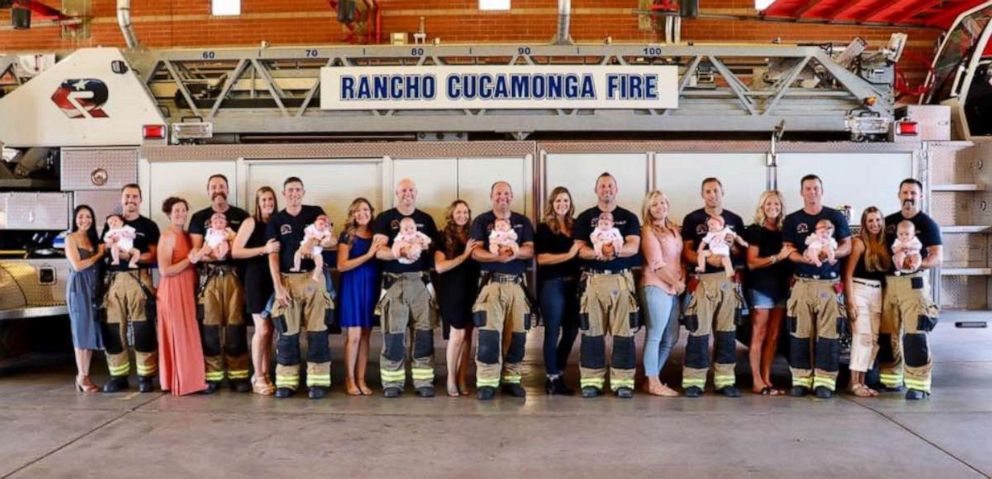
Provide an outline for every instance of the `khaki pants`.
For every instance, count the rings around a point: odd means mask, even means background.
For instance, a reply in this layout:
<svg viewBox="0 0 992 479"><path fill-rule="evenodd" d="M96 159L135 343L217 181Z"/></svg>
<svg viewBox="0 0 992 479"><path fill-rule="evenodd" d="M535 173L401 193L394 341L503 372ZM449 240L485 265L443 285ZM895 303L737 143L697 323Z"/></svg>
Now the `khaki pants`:
<svg viewBox="0 0 992 479"><path fill-rule="evenodd" d="M519 384L521 380L521 363L523 359L530 311L522 284L519 280L494 280L485 285L481 290L472 308L475 324L479 329L476 361L477 371L477 387L498 387L501 380L507 384Z"/></svg>
<svg viewBox="0 0 992 479"><path fill-rule="evenodd" d="M931 390L932 359L929 348L928 334L936 324L940 309L931 300L929 283L926 271L902 276L887 276L882 309L882 318L879 337L881 372L881 382L888 387L901 387L904 381L906 388L927 392Z"/></svg>
<svg viewBox="0 0 992 479"><path fill-rule="evenodd" d="M210 276L199 295L198 306L202 308L202 339L206 370L206 381L217 382L223 380L226 363L228 377L232 380L246 380L249 376L249 359L246 328L244 321L244 296L242 287L231 267L221 268Z"/></svg>
<svg viewBox="0 0 992 479"><path fill-rule="evenodd" d="M154 311L150 310L145 293L141 287L140 280L154 294L150 278L146 270L139 272L114 272L103 302L107 311L107 317L103 332L108 367L111 377L127 377L130 372L130 366L128 350L128 325L131 325L138 376L151 377L157 374L157 333L155 325Z"/></svg>
<svg viewBox="0 0 992 479"><path fill-rule="evenodd" d="M808 388L825 387L832 391L836 390L836 380L838 372L840 351L839 334L842 322L847 320L836 289L839 280L827 280L804 278L797 278L790 295L787 305L787 322L790 333L790 366L793 386L800 386Z"/></svg>
<svg viewBox="0 0 992 479"><path fill-rule="evenodd" d="M710 364L709 344L711 334L715 329L715 359L713 363L714 375L714 388L719 389L735 385L736 343L736 320L742 301L738 294L736 283L723 272L699 274L699 284L689 300L683 321L689 333L685 354L682 388L695 387L705 389L706 379Z"/></svg>
<svg viewBox="0 0 992 479"><path fill-rule="evenodd" d="M313 281L311 272L283 273L283 282L288 291L290 298L289 306L285 307L276 302L272 311L273 325L279 333L276 349L276 387L297 390L299 383L300 345L300 334L304 329L307 333L308 350L307 359L307 387L317 386L330 387L331 383L330 368L330 354L327 329L325 321L325 310L333 307L322 276L319 281Z"/></svg>
<svg viewBox="0 0 992 479"><path fill-rule="evenodd" d="M610 388L614 391L622 387L633 389L636 364L636 356L633 332L639 325L638 310L633 279L632 275L628 272L615 274L590 274L585 280L585 289L580 300L580 328L582 332L580 347L580 387L593 387L600 390L604 389L606 378L606 345L605 336L607 331L613 336L613 346L610 364Z"/></svg>
<svg viewBox="0 0 992 479"><path fill-rule="evenodd" d="M870 369L878 352L878 339L882 307L882 287L880 281L855 278L853 285L853 298L856 308L855 318L851 318L852 330L852 344L849 367L851 371L866 372Z"/></svg>
<svg viewBox="0 0 992 479"><path fill-rule="evenodd" d="M375 309L380 316L383 335L383 348L380 355L380 373L384 388L404 388L406 379L405 362L408 353L407 340L407 333L412 328L411 372L415 389L434 385L434 348L433 339L436 323L435 306L424 280L424 273L413 272L395 275L387 273L383 278L385 291Z"/></svg>

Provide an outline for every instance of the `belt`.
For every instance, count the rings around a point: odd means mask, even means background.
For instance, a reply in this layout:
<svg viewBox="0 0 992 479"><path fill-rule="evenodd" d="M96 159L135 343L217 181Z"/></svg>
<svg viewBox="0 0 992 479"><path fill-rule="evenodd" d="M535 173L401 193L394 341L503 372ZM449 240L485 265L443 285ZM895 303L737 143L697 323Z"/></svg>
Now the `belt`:
<svg viewBox="0 0 992 479"><path fill-rule="evenodd" d="M282 277L297 276L297 275L312 274L314 270L310 270L308 271L286 272L282 272L280 273Z"/></svg>
<svg viewBox="0 0 992 479"><path fill-rule="evenodd" d="M881 282L877 280L864 279L860 278L853 278L851 282L864 286L874 288L881 288Z"/></svg>
<svg viewBox="0 0 992 479"><path fill-rule="evenodd" d="M384 277L392 279L402 279L405 277L409 277L413 275L417 275L418 279L425 276L429 276L429 271L411 271L413 272L401 273L396 273L386 272L382 273Z"/></svg>
<svg viewBox="0 0 992 479"><path fill-rule="evenodd" d="M608 275L627 274L631 272L631 269L627 268L622 269L614 270L602 270L590 269L586 272L591 275Z"/></svg>
<svg viewBox="0 0 992 479"><path fill-rule="evenodd" d="M839 279L838 277L822 277L819 275L808 275L794 274L795 278L799 279L808 280L816 280L831 281L835 281Z"/></svg>
<svg viewBox="0 0 992 479"><path fill-rule="evenodd" d="M217 264L219 263L201 263L201 273L208 275L220 275L231 274L235 272L234 265L227 263Z"/></svg>
<svg viewBox="0 0 992 479"><path fill-rule="evenodd" d="M523 276L520 274L510 274L506 273L492 272L487 275L486 280L488 282L497 282L502 283L517 282L521 281Z"/></svg>

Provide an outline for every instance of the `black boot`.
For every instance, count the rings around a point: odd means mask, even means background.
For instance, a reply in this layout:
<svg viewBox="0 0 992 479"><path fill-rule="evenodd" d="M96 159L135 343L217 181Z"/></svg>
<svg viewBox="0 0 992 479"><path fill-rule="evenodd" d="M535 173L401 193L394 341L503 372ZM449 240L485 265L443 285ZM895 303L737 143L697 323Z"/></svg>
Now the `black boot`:
<svg viewBox="0 0 992 479"><path fill-rule="evenodd" d="M548 377L546 381L546 393L549 395L563 395L570 396L574 394L574 391L566 386L564 380L563 376L556 376L552 377Z"/></svg>
<svg viewBox="0 0 992 479"><path fill-rule="evenodd" d="M247 379L238 379L236 380L230 380L230 386L231 390L238 393L246 393L251 391L251 385Z"/></svg>
<svg viewBox="0 0 992 479"><path fill-rule="evenodd" d="M216 393L220 389L221 385L219 381L207 381L207 388L201 392L203 394L207 394L207 395Z"/></svg>
<svg viewBox="0 0 992 479"><path fill-rule="evenodd" d="M155 391L154 381L152 376L138 376L138 384L139 392L144 393L150 393Z"/></svg>
<svg viewBox="0 0 992 479"><path fill-rule="evenodd" d="M107 393L114 393L125 390L129 389L128 377L124 376L111 376L111 378L108 382L103 385L102 392Z"/></svg>

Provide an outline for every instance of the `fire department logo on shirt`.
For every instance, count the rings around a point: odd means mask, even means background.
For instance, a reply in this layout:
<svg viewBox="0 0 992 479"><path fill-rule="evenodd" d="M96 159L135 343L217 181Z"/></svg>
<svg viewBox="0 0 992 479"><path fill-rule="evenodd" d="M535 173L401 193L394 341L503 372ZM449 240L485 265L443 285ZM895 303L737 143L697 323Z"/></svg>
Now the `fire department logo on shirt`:
<svg viewBox="0 0 992 479"><path fill-rule="evenodd" d="M51 99L69 119L92 118L108 118L107 114L102 108L109 98L109 92L105 83L96 79L66 79L53 94Z"/></svg>
<svg viewBox="0 0 992 479"><path fill-rule="evenodd" d="M805 223L801 223L797 225L796 232L799 234L805 234L809 232L809 227L810 226Z"/></svg>
<svg viewBox="0 0 992 479"><path fill-rule="evenodd" d="M287 224L281 225L279 234L284 235L288 235L292 234L292 226Z"/></svg>
<svg viewBox="0 0 992 479"><path fill-rule="evenodd" d="M701 224L697 225L696 230L696 234L699 236L705 236L708 232L708 226L704 223L705 224Z"/></svg>

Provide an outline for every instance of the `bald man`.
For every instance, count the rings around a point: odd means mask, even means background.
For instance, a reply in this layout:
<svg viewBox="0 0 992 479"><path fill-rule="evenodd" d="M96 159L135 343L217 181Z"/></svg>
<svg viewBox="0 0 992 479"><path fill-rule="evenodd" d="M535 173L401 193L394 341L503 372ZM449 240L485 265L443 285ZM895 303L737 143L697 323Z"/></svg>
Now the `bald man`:
<svg viewBox="0 0 992 479"><path fill-rule="evenodd" d="M422 397L434 397L434 348L433 339L436 322L436 303L430 283L430 271L433 267L433 252L439 235L433 219L426 213L416 208L417 189L415 184L409 177L398 181L395 191L395 207L379 214L373 223L374 241L385 241L388 247L380 249L376 256L383 263L382 294L375 311L380 315L383 338L383 347L380 357L380 372L386 398L395 398L402 394L406 382L405 361L407 356L406 337L408 330L412 329L412 361L411 372L416 393ZM418 231L433 239L430 248L418 252L405 249L398 251L399 257L395 256L392 249L393 242L400 230L400 222L407 218L413 219Z"/></svg>

